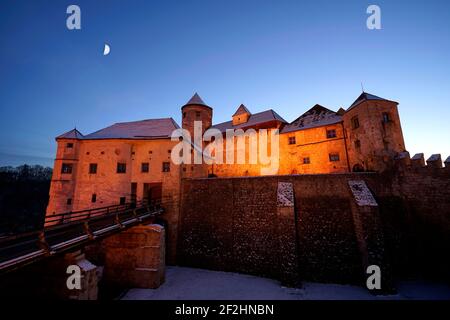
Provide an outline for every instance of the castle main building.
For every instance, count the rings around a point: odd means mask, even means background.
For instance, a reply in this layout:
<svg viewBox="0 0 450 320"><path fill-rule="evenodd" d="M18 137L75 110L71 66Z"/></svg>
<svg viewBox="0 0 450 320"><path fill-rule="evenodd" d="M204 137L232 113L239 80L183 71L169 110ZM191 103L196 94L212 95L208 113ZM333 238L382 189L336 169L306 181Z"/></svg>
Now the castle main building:
<svg viewBox="0 0 450 320"><path fill-rule="evenodd" d="M176 237L176 230L181 182L183 178L246 176L261 175L260 164L188 164L176 165L171 160L171 151L180 141L171 141L171 133L180 127L172 118L165 118L122 123L118 123L85 136L75 129L56 137L57 149L47 211L47 215L149 199L161 199L165 204L167 222L173 225L169 233L170 238ZM194 121L201 121L203 132L211 127L225 134L228 129L266 129L279 131L279 162L277 175L340 173L358 171L383 171L390 167L395 155L406 151L396 102L363 92L346 110L341 108L336 112L319 105L314 106L290 123L285 120L273 110L253 113L244 105L240 105L229 121L213 125L213 108L209 106L196 94L182 107L182 128L194 135Z"/></svg>

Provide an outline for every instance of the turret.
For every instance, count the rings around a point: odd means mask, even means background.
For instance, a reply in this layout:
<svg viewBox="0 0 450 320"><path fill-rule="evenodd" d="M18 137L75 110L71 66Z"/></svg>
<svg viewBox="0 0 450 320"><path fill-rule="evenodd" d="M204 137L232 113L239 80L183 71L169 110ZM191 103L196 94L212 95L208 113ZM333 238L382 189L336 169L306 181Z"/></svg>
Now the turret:
<svg viewBox="0 0 450 320"><path fill-rule="evenodd" d="M212 124L212 117L213 109L205 103L196 92L193 97L181 108L182 114L182 128L187 130L190 133L193 150L191 160L192 158L192 165L183 165L183 175L185 176L204 177L208 175L207 165L203 163L201 164L194 164L194 153L196 152L200 156L205 144L202 138L204 133ZM199 128L201 124L201 130L197 129L197 133L195 127Z"/></svg>
<svg viewBox="0 0 450 320"><path fill-rule="evenodd" d="M193 97L181 108L182 112L182 128L187 130L190 132L192 139L194 136L194 125L195 121L201 121L202 127L202 135L212 124L212 108L205 104L205 103L196 92Z"/></svg>
<svg viewBox="0 0 450 320"><path fill-rule="evenodd" d="M73 129L57 137L56 138L57 145L56 160L55 158L50 193L50 200L47 209L47 214L66 212L71 211L74 203L74 192L77 169L77 165L79 157L80 140L83 139L83 135L76 129Z"/></svg>

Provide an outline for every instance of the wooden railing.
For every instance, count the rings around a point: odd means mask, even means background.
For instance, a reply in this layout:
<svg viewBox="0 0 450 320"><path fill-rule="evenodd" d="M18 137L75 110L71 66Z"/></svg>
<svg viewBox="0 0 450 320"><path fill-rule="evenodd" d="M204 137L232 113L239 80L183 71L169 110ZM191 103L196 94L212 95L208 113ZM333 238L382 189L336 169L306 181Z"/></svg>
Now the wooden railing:
<svg viewBox="0 0 450 320"><path fill-rule="evenodd" d="M160 201L142 201L130 203L50 215L45 218L45 222L44 229L8 236L0 239L0 271L11 269L69 249L83 244L87 241L94 240L112 233L118 232L126 228L145 221L150 220L163 213Z"/></svg>

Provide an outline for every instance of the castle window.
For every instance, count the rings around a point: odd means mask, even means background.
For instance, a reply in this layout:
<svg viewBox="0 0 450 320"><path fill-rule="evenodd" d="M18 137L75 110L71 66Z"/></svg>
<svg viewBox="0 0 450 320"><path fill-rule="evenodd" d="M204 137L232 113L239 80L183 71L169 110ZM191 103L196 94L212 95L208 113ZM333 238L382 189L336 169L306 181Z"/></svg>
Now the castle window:
<svg viewBox="0 0 450 320"><path fill-rule="evenodd" d="M335 162L340 161L339 154L337 153L330 153L329 155L329 159L331 162Z"/></svg>
<svg viewBox="0 0 450 320"><path fill-rule="evenodd" d="M73 148L73 143L67 143L66 146L66 148Z"/></svg>
<svg viewBox="0 0 450 320"><path fill-rule="evenodd" d="M170 172L170 162L163 162L162 171L163 172Z"/></svg>
<svg viewBox="0 0 450 320"><path fill-rule="evenodd" d="M126 173L126 163L117 163L117 173Z"/></svg>
<svg viewBox="0 0 450 320"><path fill-rule="evenodd" d="M91 202L94 203L96 202L96 194L92 194L91 198Z"/></svg>
<svg viewBox="0 0 450 320"><path fill-rule="evenodd" d="M295 136L292 136L288 138L288 142L290 146L291 145L296 144L296 140Z"/></svg>
<svg viewBox="0 0 450 320"><path fill-rule="evenodd" d="M89 168L89 174L96 174L97 172L97 164L95 163L90 163Z"/></svg>
<svg viewBox="0 0 450 320"><path fill-rule="evenodd" d="M196 118L200 118L200 114L201 115L200 111L196 111Z"/></svg>
<svg viewBox="0 0 450 320"><path fill-rule="evenodd" d="M336 138L337 134L336 136L336 130L334 129L329 129L331 130L326 130L326 135L328 139L332 138Z"/></svg>
<svg viewBox="0 0 450 320"><path fill-rule="evenodd" d="M149 171L149 164L148 162L146 163L142 163L141 166L141 172L144 173L148 173Z"/></svg>
<svg viewBox="0 0 450 320"><path fill-rule="evenodd" d="M308 157L304 157L303 160L303 164L310 164L310 158Z"/></svg>
<svg viewBox="0 0 450 320"><path fill-rule="evenodd" d="M70 174L72 173L73 165L68 163L64 163L62 164L61 173L64 174Z"/></svg>
<svg viewBox="0 0 450 320"><path fill-rule="evenodd" d="M383 119L383 123L387 123L391 121L390 118L390 117L389 113L385 112L382 114Z"/></svg>
<svg viewBox="0 0 450 320"><path fill-rule="evenodd" d="M361 145L360 140L356 140L354 144L355 144L355 150L356 148L359 152Z"/></svg>
<svg viewBox="0 0 450 320"><path fill-rule="evenodd" d="M124 205L126 202L126 197L120 197L119 203L120 205Z"/></svg>
<svg viewBox="0 0 450 320"><path fill-rule="evenodd" d="M360 128L359 127L359 120L357 116L353 117L351 120L353 130L354 129Z"/></svg>
<svg viewBox="0 0 450 320"><path fill-rule="evenodd" d="M68 198L66 203L68 204L66 205L71 205L72 203L72 199L70 198Z"/></svg>

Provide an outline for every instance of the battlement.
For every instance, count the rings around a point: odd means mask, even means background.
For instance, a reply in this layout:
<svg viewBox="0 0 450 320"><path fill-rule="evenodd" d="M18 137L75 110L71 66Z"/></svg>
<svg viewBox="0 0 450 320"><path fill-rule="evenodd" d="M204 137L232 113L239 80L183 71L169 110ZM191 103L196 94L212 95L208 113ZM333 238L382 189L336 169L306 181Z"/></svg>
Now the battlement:
<svg viewBox="0 0 450 320"><path fill-rule="evenodd" d="M442 161L441 154L433 154L425 161L424 153L417 153L411 158L409 152L405 151L398 154L395 158L395 165L396 169L400 170L415 169L437 169L450 170L450 157L449 155L443 163Z"/></svg>

